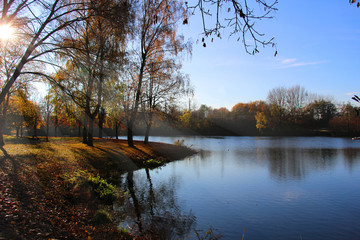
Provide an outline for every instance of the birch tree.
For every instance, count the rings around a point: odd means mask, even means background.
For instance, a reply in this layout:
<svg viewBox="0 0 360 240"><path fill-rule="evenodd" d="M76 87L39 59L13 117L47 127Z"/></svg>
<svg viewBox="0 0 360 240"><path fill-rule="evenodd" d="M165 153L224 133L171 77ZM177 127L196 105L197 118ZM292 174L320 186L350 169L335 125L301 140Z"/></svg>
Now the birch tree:
<svg viewBox="0 0 360 240"><path fill-rule="evenodd" d="M142 106L146 128L144 140L144 143L148 143L150 132L153 122L153 117L156 112L161 112L165 108L165 104L170 102L174 103L179 98L188 94L191 94L192 92L188 76L181 72L181 64L177 64L174 59L167 59L158 58L150 62L148 72L149 74L145 82L143 93L143 102Z"/></svg>
<svg viewBox="0 0 360 240"><path fill-rule="evenodd" d="M134 45L135 49L132 51L135 55L133 63L130 70L132 78L135 82L133 85L135 90L134 99L128 109L130 110L127 116L127 133L128 145L132 147L134 146L133 139L133 130L141 100L143 86L143 82L146 71L149 64L149 59L160 51L176 56L183 51L189 49L189 45L183 44L183 37L177 34L177 23L186 17L186 12L184 7L181 2L174 0L145 0L138 6L135 28L136 30L134 38Z"/></svg>

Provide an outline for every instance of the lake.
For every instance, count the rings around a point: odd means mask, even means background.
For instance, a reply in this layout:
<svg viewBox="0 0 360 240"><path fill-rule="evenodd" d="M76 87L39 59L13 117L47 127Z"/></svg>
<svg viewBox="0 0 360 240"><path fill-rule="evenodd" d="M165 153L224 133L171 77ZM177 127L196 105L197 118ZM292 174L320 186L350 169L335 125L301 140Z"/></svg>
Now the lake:
<svg viewBox="0 0 360 240"><path fill-rule="evenodd" d="M199 137L151 137L150 141L171 143L179 139L184 139L184 144L200 151L200 153L182 160L176 161L154 170L140 170L123 175L121 185L128 195L122 208L115 206L119 213L126 210L127 217L123 217L121 226L125 227L130 226L134 232L151 231L155 239L196 239L195 230L204 237L207 230L212 229L214 234L221 234L224 239L241 239L244 232L245 239L253 240L262 239L327 239L360 239L360 142L345 138L315 137L225 137L221 138Z"/></svg>

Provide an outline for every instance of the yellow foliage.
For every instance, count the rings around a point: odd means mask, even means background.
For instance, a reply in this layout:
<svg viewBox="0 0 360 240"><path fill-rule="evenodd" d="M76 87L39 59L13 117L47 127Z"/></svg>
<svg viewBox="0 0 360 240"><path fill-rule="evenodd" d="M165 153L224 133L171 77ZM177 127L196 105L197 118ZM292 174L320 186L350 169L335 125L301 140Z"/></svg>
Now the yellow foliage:
<svg viewBox="0 0 360 240"><path fill-rule="evenodd" d="M267 123L268 121L265 114L262 112L257 112L256 116L255 117L257 123L256 124L256 128L259 129L260 133L264 128L266 128Z"/></svg>

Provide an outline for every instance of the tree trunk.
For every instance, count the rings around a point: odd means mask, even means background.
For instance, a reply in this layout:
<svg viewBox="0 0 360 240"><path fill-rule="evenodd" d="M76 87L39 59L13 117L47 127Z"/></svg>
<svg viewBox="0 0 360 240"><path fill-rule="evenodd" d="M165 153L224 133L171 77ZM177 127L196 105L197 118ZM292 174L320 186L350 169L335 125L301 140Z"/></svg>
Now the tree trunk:
<svg viewBox="0 0 360 240"><path fill-rule="evenodd" d="M58 122L57 112L56 110L55 119L55 137L57 137Z"/></svg>
<svg viewBox="0 0 360 240"><path fill-rule="evenodd" d="M117 140L119 135L119 133L118 135L119 125L117 121L115 121L115 136Z"/></svg>
<svg viewBox="0 0 360 240"><path fill-rule="evenodd" d="M3 126L4 128L3 124L4 125L2 120L0 120L0 147L2 148L5 144L3 137Z"/></svg>
<svg viewBox="0 0 360 240"><path fill-rule="evenodd" d="M146 129L144 143L147 144L148 144L149 135L152 124L153 114L153 110L150 106L149 118L147 123L146 124Z"/></svg>
<svg viewBox="0 0 360 240"><path fill-rule="evenodd" d="M144 141L145 144L148 144L149 140L148 142L149 139L149 135L151 126L152 125L151 122L147 124L146 125L146 129Z"/></svg>
<svg viewBox="0 0 360 240"><path fill-rule="evenodd" d="M150 77L149 88L149 94L148 105L149 109L148 116L149 118L146 122L146 112L145 110L145 115L146 129L144 143L147 144L148 144L150 129L152 124L153 112L153 87L154 79L151 73ZM150 69L151 67L151 72L153 72L153 66L151 63Z"/></svg>
<svg viewBox="0 0 360 240"><path fill-rule="evenodd" d="M49 110L48 108L46 123L46 140L48 143L49 139L49 127L50 121L49 116L50 118L49 114Z"/></svg>
<svg viewBox="0 0 360 240"><path fill-rule="evenodd" d="M103 136L103 127L105 116L105 109L103 108L101 108L98 115L99 121L98 125L99 131L99 138L102 138Z"/></svg>
<svg viewBox="0 0 360 240"><path fill-rule="evenodd" d="M127 136L128 146L133 147L134 147L133 136L133 123L129 122L127 128Z"/></svg>
<svg viewBox="0 0 360 240"><path fill-rule="evenodd" d="M98 129L99 130L98 134L99 138L103 138L103 123L100 122L100 118L99 120Z"/></svg>
<svg viewBox="0 0 360 240"><path fill-rule="evenodd" d="M2 105L2 108L0 114L0 147L3 147L5 144L3 136L3 133L5 126L6 119L7 109L9 102L10 94L8 93L4 102L3 103L3 104L0 103L0 108L1 106Z"/></svg>
<svg viewBox="0 0 360 240"><path fill-rule="evenodd" d="M99 121L98 125L99 131L99 138L102 138L103 134L103 126L105 114L105 110L102 106L103 102L102 96L103 92L103 84L105 76L104 75L104 59L105 53L104 49L105 42L104 35L100 33L99 37L100 37L99 41L100 41L99 45L100 49L100 60L99 65L100 63L99 75L98 94L98 105L99 109L98 116ZM103 29L101 21L98 21L98 27L100 31Z"/></svg>
<svg viewBox="0 0 360 240"><path fill-rule="evenodd" d="M33 125L34 134L33 132L34 136L33 134L33 139L36 139L37 137L37 121L35 117L34 127Z"/></svg>
<svg viewBox="0 0 360 240"><path fill-rule="evenodd" d="M82 138L83 136L83 141L81 141L85 144L87 144L87 138L88 134L87 132L88 118L86 112L84 116L83 127L83 134Z"/></svg>
<svg viewBox="0 0 360 240"><path fill-rule="evenodd" d="M130 119L128 123L128 146L133 147L134 147L133 138L133 128L136 118L137 112L139 107L141 91L142 83L144 72L146 60L146 55L144 52L142 55L142 60L140 68L140 72L138 82L135 100L135 104L134 108L131 113Z"/></svg>
<svg viewBox="0 0 360 240"><path fill-rule="evenodd" d="M0 123L0 147L3 147L5 144L3 137L3 130L5 126L5 117L6 117L4 113L4 109L1 114ZM5 109L5 106L4 107Z"/></svg>
<svg viewBox="0 0 360 240"><path fill-rule="evenodd" d="M94 124L94 117L89 117L89 121L88 134L87 145L89 146L93 146L93 140Z"/></svg>
<svg viewBox="0 0 360 240"><path fill-rule="evenodd" d="M50 141L49 140L49 124L47 121L46 132L46 142Z"/></svg>

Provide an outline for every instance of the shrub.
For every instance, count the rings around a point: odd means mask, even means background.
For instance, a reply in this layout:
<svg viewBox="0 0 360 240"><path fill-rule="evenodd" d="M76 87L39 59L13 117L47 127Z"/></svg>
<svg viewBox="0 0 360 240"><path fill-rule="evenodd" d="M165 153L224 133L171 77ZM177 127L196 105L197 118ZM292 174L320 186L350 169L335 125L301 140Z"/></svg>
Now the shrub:
<svg viewBox="0 0 360 240"><path fill-rule="evenodd" d="M115 199L116 189L113 185L109 183L104 179L99 176L100 175L95 176L95 177L89 174L88 180L89 184L93 187L94 192L99 196L101 200L105 201L107 203L112 203Z"/></svg>
<svg viewBox="0 0 360 240"><path fill-rule="evenodd" d="M164 163L164 162L160 160L150 159L146 161L145 160L144 165L145 167L151 169L156 168L163 165Z"/></svg>
<svg viewBox="0 0 360 240"><path fill-rule="evenodd" d="M79 186L86 186L86 185L90 186L92 190L99 198L99 199L105 203L110 204L117 198L118 192L116 188L116 187L109 183L98 175L94 176L94 175L86 171L82 171L80 170L71 175L65 175L63 176L66 182L67 182L73 185L73 188L79 188Z"/></svg>

